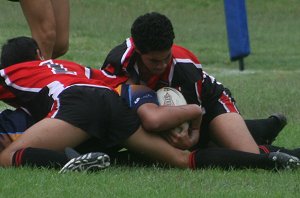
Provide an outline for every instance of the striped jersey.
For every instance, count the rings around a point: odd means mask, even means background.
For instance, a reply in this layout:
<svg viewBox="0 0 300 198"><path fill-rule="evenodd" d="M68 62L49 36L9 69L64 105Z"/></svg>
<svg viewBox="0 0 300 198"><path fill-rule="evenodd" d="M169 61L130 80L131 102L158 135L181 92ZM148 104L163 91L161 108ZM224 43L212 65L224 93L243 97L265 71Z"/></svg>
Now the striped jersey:
<svg viewBox="0 0 300 198"><path fill-rule="evenodd" d="M112 75L108 75L104 72L97 69L91 69L70 61L60 60L50 60L52 59L44 61L35 61L25 62L13 65L1 70L0 71L1 78L0 93L0 99L15 107L23 107L37 120L44 118L50 110L54 100L56 100L58 96L62 91L71 86L94 86L114 90L115 87L126 80L126 78L118 77Z"/></svg>
<svg viewBox="0 0 300 198"><path fill-rule="evenodd" d="M223 92L225 88L213 77L202 70L202 66L200 62L194 54L188 50L175 44L172 47L172 59L168 65L164 73L160 75L153 75L146 84L150 88L157 90L162 87L169 86L176 88L181 91L188 103L200 104L205 107L208 107L211 101L222 97ZM138 54L137 54L132 38L128 38L126 41L112 49L109 53L102 67L102 69L111 74L122 76L130 76L136 84L140 84L141 82L138 69L136 62Z"/></svg>

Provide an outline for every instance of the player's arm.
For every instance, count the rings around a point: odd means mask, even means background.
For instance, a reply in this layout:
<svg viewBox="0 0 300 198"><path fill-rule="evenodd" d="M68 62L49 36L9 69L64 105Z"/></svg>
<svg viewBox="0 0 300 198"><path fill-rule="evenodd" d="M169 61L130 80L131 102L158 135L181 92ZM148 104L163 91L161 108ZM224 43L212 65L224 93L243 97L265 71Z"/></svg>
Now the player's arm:
<svg viewBox="0 0 300 198"><path fill-rule="evenodd" d="M158 104L150 103L146 103L142 105L137 109L137 112L142 122L142 125L146 130L154 132L159 132L169 130L174 128L180 125L185 122L190 122L188 121L193 120L199 117L201 117L202 112L200 107L198 105L194 104L178 106L158 106Z"/></svg>
<svg viewBox="0 0 300 198"><path fill-rule="evenodd" d="M186 128L186 125L182 125L183 127L181 132L178 132L177 129L173 129L163 134L163 137L172 145L177 148L184 149L182 150L188 149L195 145L197 143L198 143L200 136L200 127L202 119L202 116L199 116L195 119L190 121L189 127L188 125Z"/></svg>
<svg viewBox="0 0 300 198"><path fill-rule="evenodd" d="M160 132L164 131L169 130L178 126L185 122L201 117L202 113L201 109L198 105L194 104L178 106L159 106L157 97L156 92L149 88L145 86L139 85L132 85L124 84L116 89L122 98L126 101L130 108L136 110L141 120L142 126L147 130L153 132Z"/></svg>

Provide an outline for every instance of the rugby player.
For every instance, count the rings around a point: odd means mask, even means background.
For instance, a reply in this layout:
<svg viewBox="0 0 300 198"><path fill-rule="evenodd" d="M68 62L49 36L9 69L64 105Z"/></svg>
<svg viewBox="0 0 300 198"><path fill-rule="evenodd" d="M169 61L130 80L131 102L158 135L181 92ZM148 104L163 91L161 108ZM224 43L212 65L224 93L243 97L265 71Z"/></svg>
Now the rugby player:
<svg viewBox="0 0 300 198"><path fill-rule="evenodd" d="M268 154L256 154L226 149L214 149L196 150L192 152L182 150L172 146L159 136L153 133L148 133L144 131L135 112L129 108L122 99L105 80L96 80L86 78L85 68L67 61L42 60L37 44L31 39L22 37L10 40L2 47L1 62L4 69L0 70L2 85L1 92L6 98L8 103L26 108L38 122L25 131L20 137L0 153L0 164L5 167L14 165L49 166L54 163L61 164L65 159L66 154L58 153L68 147L74 147L92 137L98 139L102 147L107 148L122 146L173 166L183 168L198 168L210 166L231 167L250 167L270 169L279 165L285 168L299 165L299 159L288 154L277 152L272 152ZM169 115L170 120L174 120L174 126L169 127L174 127L183 122L199 118L202 114L201 106L192 104L181 107L172 107L172 115ZM92 154L76 157L67 163L64 170L89 165L91 158L93 167L106 168L109 163L107 154L98 154L94 159ZM194 129L199 131L201 126ZM171 118L176 115L176 119Z"/></svg>
<svg viewBox="0 0 300 198"><path fill-rule="evenodd" d="M261 144L271 144L272 142L286 123L284 116L272 116L267 119L245 121L240 114L230 91L214 78L203 70L202 65L194 54L184 47L177 45L173 42L175 37L171 21L163 14L152 12L138 17L134 22L131 28L131 37L121 44L112 49L107 56L102 68L104 70L112 75L127 76L135 84L140 84L145 85L155 90L165 86L170 86L180 90L189 104L197 104L201 106L205 109L201 126L201 137L199 143L191 149L204 148L212 141L218 146L247 152L256 153L260 152L257 142L261 148L261 152L279 149L276 147ZM177 134L173 134L173 140L180 142L180 138ZM247 129L251 129L251 133Z"/></svg>

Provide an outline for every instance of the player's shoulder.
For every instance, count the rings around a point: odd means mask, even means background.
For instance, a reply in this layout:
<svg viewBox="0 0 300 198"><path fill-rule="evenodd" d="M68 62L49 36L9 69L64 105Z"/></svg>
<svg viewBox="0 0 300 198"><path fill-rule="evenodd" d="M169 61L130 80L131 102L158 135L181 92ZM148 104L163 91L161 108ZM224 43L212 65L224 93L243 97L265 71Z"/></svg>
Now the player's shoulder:
<svg viewBox="0 0 300 198"><path fill-rule="evenodd" d="M53 63L56 63L66 65L73 65L82 66L83 68L83 65L79 63L73 61L67 60L57 59L52 60Z"/></svg>
<svg viewBox="0 0 300 198"><path fill-rule="evenodd" d="M31 68L32 67L37 66L42 62L37 60L35 61L27 61L23 62L8 66L9 67L7 67L3 69L7 71L12 70L17 70L15 69L19 70L27 68Z"/></svg>
<svg viewBox="0 0 300 198"><path fill-rule="evenodd" d="M134 57L135 51L135 47L132 38L127 38L124 42L118 45L111 50L108 54L101 68L101 69L110 70L108 71L118 75L130 65L132 66L132 64L134 61L133 62L131 61Z"/></svg>
<svg viewBox="0 0 300 198"><path fill-rule="evenodd" d="M200 62L193 52L192 52L188 49L182 46L175 44L173 44L172 49L172 54L174 58L179 59L190 59L194 62L196 63L200 63Z"/></svg>

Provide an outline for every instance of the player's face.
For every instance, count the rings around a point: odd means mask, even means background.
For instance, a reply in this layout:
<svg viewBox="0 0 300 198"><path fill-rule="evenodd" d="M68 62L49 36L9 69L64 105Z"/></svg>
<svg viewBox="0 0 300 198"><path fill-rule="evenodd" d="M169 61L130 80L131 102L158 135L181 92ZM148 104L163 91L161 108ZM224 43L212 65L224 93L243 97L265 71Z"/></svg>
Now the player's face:
<svg viewBox="0 0 300 198"><path fill-rule="evenodd" d="M141 60L142 61L144 66L152 73L150 74L158 75L163 73L167 67L168 63L170 63L172 55L171 53L171 49L163 51L156 51L150 52L146 54L140 54Z"/></svg>

